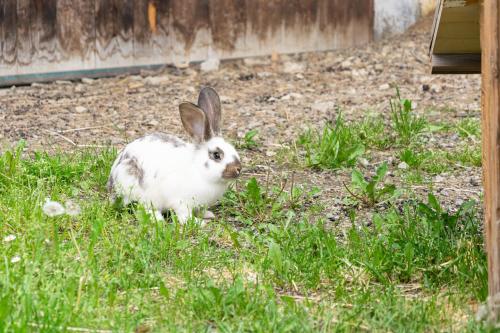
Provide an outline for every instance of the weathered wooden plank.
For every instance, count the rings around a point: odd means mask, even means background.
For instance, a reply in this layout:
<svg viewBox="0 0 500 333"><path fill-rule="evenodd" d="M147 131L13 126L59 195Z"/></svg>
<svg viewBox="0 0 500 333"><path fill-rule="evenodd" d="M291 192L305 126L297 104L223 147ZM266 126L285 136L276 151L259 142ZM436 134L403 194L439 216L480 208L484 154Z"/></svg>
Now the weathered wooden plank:
<svg viewBox="0 0 500 333"><path fill-rule="evenodd" d="M350 1L334 0L278 0L262 1L242 0L238 1L222 0L210 0L210 27L212 34L214 48L221 58L234 58L246 56L253 56L269 54L273 52L284 53L313 51L334 49L347 45L352 46L369 42L373 36L373 0L354 0Z"/></svg>
<svg viewBox="0 0 500 333"><path fill-rule="evenodd" d="M95 0L95 16L96 38L96 59L95 63L97 68L112 67L120 67L134 64L133 53L133 42L134 0Z"/></svg>
<svg viewBox="0 0 500 333"><path fill-rule="evenodd" d="M32 11L33 10L30 23L30 35L32 42L32 46L34 50L33 66L37 66L37 68L43 68L48 64L54 64L54 69L57 64L62 65L59 60L62 57L58 54L57 37L57 0L31 0Z"/></svg>
<svg viewBox="0 0 500 333"><path fill-rule="evenodd" d="M172 42L169 34L172 30L171 9L171 2L163 0L134 0L134 64L139 65L165 63L172 62L171 56Z"/></svg>
<svg viewBox="0 0 500 333"><path fill-rule="evenodd" d="M6 75L17 74L17 0L3 0L3 20L0 24L2 24L3 37L2 40L2 58L1 71Z"/></svg>
<svg viewBox="0 0 500 333"><path fill-rule="evenodd" d="M32 45L31 30L32 8L31 4L31 0L17 0L17 34L16 43L17 63L18 67L26 66L31 64L34 51Z"/></svg>
<svg viewBox="0 0 500 333"><path fill-rule="evenodd" d="M482 60L482 118L483 164L484 194L486 242L488 257L489 296L488 300L489 310L489 319L497 324L500 317L500 79L499 75L500 65L500 53L499 49L500 43L500 8L497 0L484 0L481 26Z"/></svg>
<svg viewBox="0 0 500 333"><path fill-rule="evenodd" d="M444 55L432 55L432 74L477 74L481 73L481 54L448 54Z"/></svg>
<svg viewBox="0 0 500 333"><path fill-rule="evenodd" d="M186 0L182 1L171 1L171 16L172 18L170 38L172 47L172 58L175 63L181 62L196 61L202 60L207 58L210 44L209 21L209 2L206 0Z"/></svg>

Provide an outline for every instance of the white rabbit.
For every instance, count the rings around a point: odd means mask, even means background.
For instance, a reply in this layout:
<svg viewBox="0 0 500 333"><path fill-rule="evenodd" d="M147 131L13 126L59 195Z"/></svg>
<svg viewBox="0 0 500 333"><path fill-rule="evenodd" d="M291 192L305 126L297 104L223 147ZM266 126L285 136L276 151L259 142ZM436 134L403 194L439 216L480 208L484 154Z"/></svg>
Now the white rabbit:
<svg viewBox="0 0 500 333"><path fill-rule="evenodd" d="M107 186L113 200L121 196L124 204L139 202L152 211L157 219L163 219L162 212L171 209L175 212L180 223L185 223L192 215L194 210L211 206L222 197L230 181L238 177L241 172L240 158L235 148L220 136L221 108L219 96L212 88L206 87L201 90L197 105L185 101L179 105L180 116L183 126L194 141L193 143L188 143L172 135L161 133L156 133L145 136L130 143L120 152L112 167ZM204 218L214 218L213 213L206 211Z"/></svg>

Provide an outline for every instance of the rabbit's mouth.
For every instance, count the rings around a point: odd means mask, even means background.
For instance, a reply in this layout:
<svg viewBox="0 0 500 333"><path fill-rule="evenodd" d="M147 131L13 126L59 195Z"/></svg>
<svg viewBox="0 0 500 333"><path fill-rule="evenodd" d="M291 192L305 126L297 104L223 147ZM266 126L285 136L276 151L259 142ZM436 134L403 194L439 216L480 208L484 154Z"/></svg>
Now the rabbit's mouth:
<svg viewBox="0 0 500 333"><path fill-rule="evenodd" d="M222 178L227 179L235 179L239 177L241 173L242 168L241 163L237 158L236 160L228 164L225 168L222 174Z"/></svg>

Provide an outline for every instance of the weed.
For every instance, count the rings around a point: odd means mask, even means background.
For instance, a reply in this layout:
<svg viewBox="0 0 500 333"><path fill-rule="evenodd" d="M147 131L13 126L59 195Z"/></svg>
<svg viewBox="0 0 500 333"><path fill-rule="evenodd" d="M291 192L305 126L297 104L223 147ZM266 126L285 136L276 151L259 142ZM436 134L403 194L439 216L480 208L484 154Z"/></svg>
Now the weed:
<svg viewBox="0 0 500 333"><path fill-rule="evenodd" d="M386 127L384 120L380 117L366 117L358 124L354 124L354 131L357 135L362 143L368 148L373 148L377 149L382 150L389 148L393 143L393 139L389 133L387 132Z"/></svg>
<svg viewBox="0 0 500 333"><path fill-rule="evenodd" d="M456 129L460 137L465 138L470 138L474 140L480 138L481 134L481 124L479 120L474 118L466 118L462 120L457 124L456 125Z"/></svg>
<svg viewBox="0 0 500 333"><path fill-rule="evenodd" d="M258 135L258 131L254 129L247 132L245 134L241 140L237 143L236 147L242 149L254 149L258 147L259 145L255 138Z"/></svg>
<svg viewBox="0 0 500 333"><path fill-rule="evenodd" d="M390 101L392 122L392 127L398 135L399 141L402 145L407 145L411 143L425 130L427 123L425 119L417 116L412 111L412 102L407 99L401 99L400 93L398 88L397 92L396 99Z"/></svg>
<svg viewBox="0 0 500 333"><path fill-rule="evenodd" d="M385 184L381 186L388 171L388 167L386 162L385 162L377 168L376 173L371 179L367 180L359 170L353 170L351 178L352 178L352 187L355 189L354 194L347 186L346 188L354 198L369 206L373 206L377 204L395 198L399 193L394 184Z"/></svg>
<svg viewBox="0 0 500 333"><path fill-rule="evenodd" d="M307 166L315 168L326 169L337 169L343 167L354 166L357 160L365 151L365 147L356 136L353 130L343 119L340 113L333 124L326 124L322 132L309 130L300 136L298 144L305 149L305 157Z"/></svg>

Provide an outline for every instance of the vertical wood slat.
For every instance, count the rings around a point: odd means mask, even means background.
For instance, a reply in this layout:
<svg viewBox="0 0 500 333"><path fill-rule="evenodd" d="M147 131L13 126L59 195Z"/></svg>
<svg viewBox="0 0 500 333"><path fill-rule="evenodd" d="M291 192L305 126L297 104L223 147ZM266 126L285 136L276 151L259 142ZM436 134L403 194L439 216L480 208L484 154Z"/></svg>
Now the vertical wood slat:
<svg viewBox="0 0 500 333"><path fill-rule="evenodd" d="M96 38L96 67L120 67L133 65L134 35L133 25L134 17L134 0L95 0L95 16Z"/></svg>
<svg viewBox="0 0 500 333"><path fill-rule="evenodd" d="M482 109L483 165L486 243L488 256L489 298L488 296L489 319L494 322L498 322L500 311L500 90L500 54L499 50L500 40L500 18L498 0L484 0L481 21L482 65Z"/></svg>
<svg viewBox="0 0 500 333"><path fill-rule="evenodd" d="M3 47L2 51L3 57L3 67L8 66L17 66L17 53L16 49L17 39L17 0L3 0L4 15L4 19L2 23L3 27L3 39L2 37Z"/></svg>

